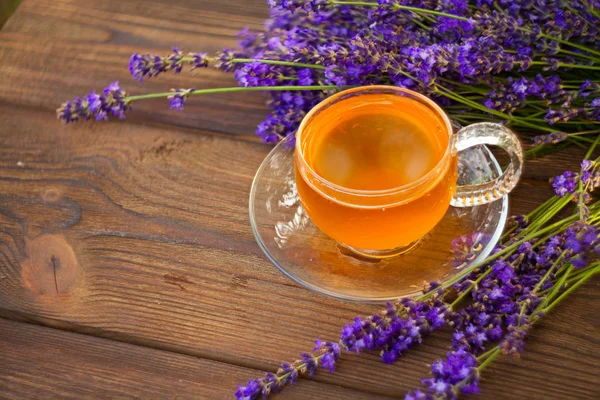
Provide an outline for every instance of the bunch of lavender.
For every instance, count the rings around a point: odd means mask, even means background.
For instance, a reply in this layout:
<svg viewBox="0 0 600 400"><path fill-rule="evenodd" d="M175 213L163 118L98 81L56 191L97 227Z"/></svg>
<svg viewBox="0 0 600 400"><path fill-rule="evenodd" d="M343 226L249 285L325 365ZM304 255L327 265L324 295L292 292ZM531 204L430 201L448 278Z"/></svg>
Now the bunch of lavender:
<svg viewBox="0 0 600 400"><path fill-rule="evenodd" d="M593 142L593 135L600 134L600 13L598 0L551 1L539 0L500 1L486 0L387 0L355 1L320 0L269 0L271 15L264 32L242 31L239 50L226 49L213 56L202 53L184 54L178 47L166 56L133 54L129 66L132 76L139 81L170 71L180 73L186 65L193 69L214 66L224 71L234 73L241 87L198 90L188 88L146 95L111 97L93 94L64 103L58 111L58 117L65 122L94 118L105 119L110 114L122 118L134 101L160 97L168 97L171 108L182 109L189 96L210 93L259 90L268 92L270 112L256 131L268 143L294 133L306 112L328 95L340 89L359 85L384 84L410 88L432 97L457 121L464 124L485 120L498 120L519 129L545 131L532 139L536 146L529 154L538 153L544 146L561 142L583 145Z"/></svg>
<svg viewBox="0 0 600 400"><path fill-rule="evenodd" d="M347 351L378 351L384 363L393 363L414 344L420 343L427 334L443 327L454 329L449 352L444 360L435 361L431 367L431 377L422 380L423 387L407 394L405 399L455 399L462 393L478 393L480 373L499 355L518 356L524 350L525 340L531 328L566 297L594 275L600 273L600 201L593 202L591 191L600 186L600 158L593 160L589 159L600 139L598 138L587 154L578 173L567 171L553 180L552 184L556 195L526 216L520 215L511 218L513 226L505 234L500 243L485 260L467 268L457 276L443 283L430 283L422 295L414 299L405 298L395 303L389 303L381 313L365 318L359 318L343 328L339 342L317 340L313 353L302 353L300 359L291 364L284 363L276 373L267 373L265 378L253 379L236 391L237 399L253 400L265 397L296 381L300 374L308 374L311 378L320 365L332 372L341 355L341 347ZM473 259L480 250L481 235L474 234L459 238L453 242L455 260L457 265ZM550 222L571 205L575 205L572 214L555 222Z"/></svg>

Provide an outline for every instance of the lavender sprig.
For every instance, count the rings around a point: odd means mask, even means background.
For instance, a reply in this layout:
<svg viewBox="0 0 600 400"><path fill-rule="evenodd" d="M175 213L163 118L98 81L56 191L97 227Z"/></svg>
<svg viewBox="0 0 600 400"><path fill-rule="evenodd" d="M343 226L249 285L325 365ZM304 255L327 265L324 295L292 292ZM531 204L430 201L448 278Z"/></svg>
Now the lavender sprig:
<svg viewBox="0 0 600 400"><path fill-rule="evenodd" d="M254 400L265 397L272 393L277 393L286 385L295 383L299 374L308 374L309 378L313 376L319 365L331 371L335 371L335 364L339 357L340 353L340 348L338 344L334 342L323 342L319 339L317 339L312 353L300 353L301 359L295 360L292 364L282 363L276 374L271 373L267 373L264 379L254 379L247 382L245 386L239 386L235 394L238 400ZM315 352L319 353L317 355L313 354Z"/></svg>
<svg viewBox="0 0 600 400"><path fill-rule="evenodd" d="M170 92L156 93L132 96L120 88L118 82L113 82L104 90L101 95L97 95L95 91L82 98L78 97L74 100L65 102L57 110L57 118L66 123L74 122L82 120L88 120L94 117L97 120L107 120L109 114L121 119L125 118L125 112L131 109L131 103L139 100L155 98L167 98L172 109L182 110L186 100L191 95L238 92L251 91L287 92L302 91L323 91L344 89L331 85L309 86L278 86L236 87L208 89L174 89Z"/></svg>
<svg viewBox="0 0 600 400"><path fill-rule="evenodd" d="M237 71L238 68L263 68L263 73L268 70L268 65L317 69L326 69L318 65L295 62L286 60L264 59L261 57L252 58L242 57L243 54L230 49L225 49L219 52L213 57L209 57L207 53L190 53L186 57L178 47L172 47L173 52L165 56L161 56L149 53L144 55L137 52L131 56L129 64L129 71L133 78L141 82L148 78L155 77L163 73L171 71L176 74L180 73L186 63L191 66L191 70L209 67L210 63L214 63L215 68L228 72ZM273 74L280 74L277 70Z"/></svg>

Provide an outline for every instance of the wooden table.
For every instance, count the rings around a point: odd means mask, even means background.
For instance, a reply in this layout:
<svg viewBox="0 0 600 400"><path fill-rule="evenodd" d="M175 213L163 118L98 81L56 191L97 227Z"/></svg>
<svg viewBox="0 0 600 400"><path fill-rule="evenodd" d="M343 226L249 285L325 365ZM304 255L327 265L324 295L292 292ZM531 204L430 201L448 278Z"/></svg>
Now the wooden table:
<svg viewBox="0 0 600 400"><path fill-rule="evenodd" d="M248 219L247 201L252 177L271 146L260 143L253 130L265 115L264 98L258 93L193 98L183 112L169 111L165 99L139 103L126 121L61 125L53 112L61 102L118 80L132 93L147 93L177 87L214 87L235 85L231 76L208 69L194 74L168 75L139 84L128 77L127 62L131 52L166 53L173 44L186 50L213 52L235 44L235 33L245 26L259 30L268 11L265 0L160 1L156 0L25 0L0 33L0 398L232 398L236 385L259 376L311 348L314 338L337 339L342 326L356 316L374 313L381 307L340 301L310 292L287 279L263 256L252 235ZM502 359L485 372L482 385L483 399L534 399L595 398L600 370L598 280L583 288L533 331L521 360ZM280 398L367 399L399 398L428 375L428 364L445 354L450 331L435 334L392 366L383 365L376 354L345 354L336 373L323 372L284 391ZM527 212L550 195L547 179L578 163L583 153L575 150L528 163L523 181L512 197L512 212Z"/></svg>

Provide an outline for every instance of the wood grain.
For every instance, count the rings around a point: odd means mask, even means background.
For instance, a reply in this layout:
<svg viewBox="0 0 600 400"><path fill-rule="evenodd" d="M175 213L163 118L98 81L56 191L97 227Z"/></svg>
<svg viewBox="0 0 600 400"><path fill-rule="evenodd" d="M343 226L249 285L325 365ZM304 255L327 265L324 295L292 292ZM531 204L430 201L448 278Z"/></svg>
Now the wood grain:
<svg viewBox="0 0 600 400"><path fill-rule="evenodd" d="M238 377L257 375L258 371L213 361L68 332L0 319L0 361L3 368L0 374L0 399L35 399L46 398L79 399L107 398L116 399L138 398L153 399L232 399L231 388L235 387ZM326 384L320 384L302 379L286 393L287 398L303 399L320 397L331 399L364 399L364 393ZM389 397L375 396L372 398L383 400Z"/></svg>
<svg viewBox="0 0 600 400"><path fill-rule="evenodd" d="M215 398L230 397L235 385L255 376L258 370L275 370L280 361L292 361L299 352L309 350L315 337L336 339L342 326L356 316L376 312L380 306L343 302L317 295L292 283L264 258L254 240L248 222L247 198L253 175L270 148L258 142L252 132L265 113L261 95L196 97L183 114L167 110L163 101L141 103L127 121L62 126L55 121L54 110L60 102L118 78L137 90L147 92L173 87L234 85L230 77L215 71L202 71L201 76L166 75L140 86L129 80L125 64L130 52L159 51L174 44L212 51L235 44L235 32L245 24L259 29L267 10L263 1L174 1L167 7L160 1L107 1L103 2L26 0L0 33L0 75L0 86L0 316L99 337L157 349L166 357L178 353L242 369L222 370L224 383L215 389ZM585 287L534 332L523 360L502 361L487 372L483 388L486 398L592 398L597 374L599 301L597 281ZM419 384L419 378L427 376L427 365L445 353L449 332L441 332L393 366L382 365L374 354L347 355L336 374L317 373L315 387L338 385L341 393L360 391L364 397L401 395ZM511 197L513 212L528 212L549 196L548 178L576 165L583 154L579 149L528 162L523 181ZM39 371L29 357L19 363L32 363L30 371ZM72 349L83 351L85 342L76 342ZM301 396L291 390L280 397ZM574 376L565 386L565 374ZM19 394L17 384L10 393Z"/></svg>

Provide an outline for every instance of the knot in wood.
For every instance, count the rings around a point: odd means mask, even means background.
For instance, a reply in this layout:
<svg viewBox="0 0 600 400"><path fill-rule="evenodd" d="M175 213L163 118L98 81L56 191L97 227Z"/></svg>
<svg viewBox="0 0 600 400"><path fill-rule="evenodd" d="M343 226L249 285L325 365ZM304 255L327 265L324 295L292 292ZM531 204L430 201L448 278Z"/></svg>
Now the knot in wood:
<svg viewBox="0 0 600 400"><path fill-rule="evenodd" d="M21 273L23 284L34 293L41 296L63 299L68 298L79 276L80 268L75 253L62 234L49 234L39 236L32 240L26 240L26 257L21 264Z"/></svg>

